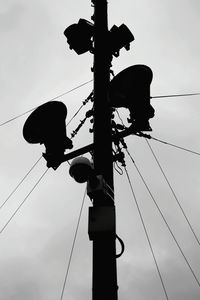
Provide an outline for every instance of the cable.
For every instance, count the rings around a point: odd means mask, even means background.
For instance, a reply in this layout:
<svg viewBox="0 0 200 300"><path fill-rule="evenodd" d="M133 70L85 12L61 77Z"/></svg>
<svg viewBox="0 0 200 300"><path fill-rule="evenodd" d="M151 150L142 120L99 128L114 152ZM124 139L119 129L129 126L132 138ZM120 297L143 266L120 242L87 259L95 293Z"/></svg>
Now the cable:
<svg viewBox="0 0 200 300"><path fill-rule="evenodd" d="M2 208L11 197L18 188L27 177L37 164L39 162L42 157L42 155L31 168L28 172L19 183L16 187L9 195L4 202L0 205L0 209ZM82 105L79 109L71 119L66 126L67 127L68 125L78 113L85 104L91 99L93 92L88 96L89 97L85 100L84 100ZM71 164L67 161L69 165ZM74 87L73 91L75 89Z"/></svg>
<svg viewBox="0 0 200 300"><path fill-rule="evenodd" d="M80 111L83 107L84 106L83 103L77 111L68 122L66 125L66 128L76 116Z"/></svg>
<svg viewBox="0 0 200 300"><path fill-rule="evenodd" d="M121 122L123 126L125 126L123 120L120 115L118 109L116 108L115 110L117 114L119 119Z"/></svg>
<svg viewBox="0 0 200 300"><path fill-rule="evenodd" d="M178 97L193 96L200 95L200 93L190 93L186 94L181 94L167 95L161 95L150 97L151 99L162 98L174 97Z"/></svg>
<svg viewBox="0 0 200 300"><path fill-rule="evenodd" d="M185 255L178 242L170 227L163 214L157 203L150 190L142 175L132 157L127 148L126 151L127 152L135 167L144 184L152 199L162 218L170 233L183 257L190 270L198 285L200 288L200 283L191 266Z"/></svg>
<svg viewBox="0 0 200 300"><path fill-rule="evenodd" d="M27 195L18 207L9 219L0 231L0 235L2 233L7 226L11 221L16 214L22 206L33 191L42 179L49 169L46 169L46 170L39 179L28 194Z"/></svg>
<svg viewBox="0 0 200 300"><path fill-rule="evenodd" d="M144 220L138 202L136 198L136 196L134 192L132 184L126 167L124 167L129 184L132 192L133 197L135 201L136 206L141 220L146 237L152 254L154 260L158 273L163 289L167 300L169 299L168 296L161 273L156 259L152 244L149 237L146 226L144 222Z"/></svg>
<svg viewBox="0 0 200 300"><path fill-rule="evenodd" d="M89 100L91 100L93 95L93 91L92 91L87 98L83 101L81 106L80 107L77 111L68 122L66 125L66 128L76 116L80 111L83 107L84 106L88 103Z"/></svg>
<svg viewBox="0 0 200 300"><path fill-rule="evenodd" d="M200 247L200 242L192 226L183 209L170 183L161 165L158 160L158 159L155 154L155 153L152 148L150 144L147 139L145 139L157 163L159 168L163 175L172 193L179 207L180 208L183 215L190 228L191 231L194 236L194 237Z"/></svg>
<svg viewBox="0 0 200 300"><path fill-rule="evenodd" d="M9 195L0 207L0 209L1 209L14 193L17 189L30 173L40 160L43 157L41 156L31 168L29 171L19 183L16 187ZM71 119L66 126L66 128L69 124L78 113L84 105L88 102L91 97L93 93L93 91L84 102L83 100L83 104L82 105ZM67 161L69 165L71 164Z"/></svg>
<svg viewBox="0 0 200 300"><path fill-rule="evenodd" d="M65 92L53 98L52 98L46 102L50 102L64 96L65 95L72 92L73 91L91 82L92 81L94 80L92 79L74 88L72 88L72 89ZM39 106L35 107L27 111L12 118L2 123L0 123L0 126L2 126L12 121L17 119L26 114L32 111L38 107Z"/></svg>
<svg viewBox="0 0 200 300"><path fill-rule="evenodd" d="M161 140L151 136L152 135L147 135L141 132L139 133L133 133L134 135L147 138L150 139L152 139L161 143L172 146L179 149L192 153L198 155L200 155L200 153L189 149L187 149L183 147L178 146L174 144ZM117 109L116 110L116 111L120 120L122 124L123 125L124 125L123 121ZM197 95L195 94L190 94L193 95Z"/></svg>
<svg viewBox="0 0 200 300"><path fill-rule="evenodd" d="M192 153L198 155L200 155L200 153L198 152L192 151L194 150L187 149L183 147L178 146L174 144L161 140L153 137L150 138L161 143L169 145L182 150Z"/></svg>
<svg viewBox="0 0 200 300"><path fill-rule="evenodd" d="M64 292L65 290L67 280L69 272L70 264L71 264L72 256L74 248L77 235L80 222L81 217L84 204L86 195L86 190L85 190L81 206L79 215L77 224L74 237L71 250L69 259L67 269L65 276L63 285L60 299L61 300L63 299Z"/></svg>
<svg viewBox="0 0 200 300"><path fill-rule="evenodd" d="M166 95L152 96L151 99L162 98L172 97L176 97L191 96L200 95L200 93L192 93L190 94L182 94ZM85 85L93 81L93 79L92 79L76 87L71 89L71 90L65 92L47 101L48 102L52 101L64 96L65 95ZM0 127L14 120L19 118L24 115L32 111L38 107L38 106L27 111L12 118L4 122L0 123Z"/></svg>
<svg viewBox="0 0 200 300"><path fill-rule="evenodd" d="M123 171L119 165L118 165L117 161L115 162L114 163L114 168L116 171L116 173L117 171L119 175L123 175ZM117 166L117 167L116 168L116 166Z"/></svg>
<svg viewBox="0 0 200 300"><path fill-rule="evenodd" d="M174 144L161 140L151 136L152 135L147 135L141 132L139 133L133 133L134 135L142 137L146 137L146 138L154 140L164 144L169 145L182 150L198 155L200 155L200 153L183 147L178 146ZM118 110L116 108L116 111L120 120L122 124L123 125L124 125L123 121L120 115ZM185 94L185 96L188 95L200 95L200 94ZM153 98L158 97L160 96L154 96L156 97L151 97ZM181 94L180 96L182 96ZM163 97L165 97L164 95ZM168 97L167 95L166 97Z"/></svg>
<svg viewBox="0 0 200 300"><path fill-rule="evenodd" d="M117 238L121 246L121 251L118 255L117 253L115 257L117 258L121 257L124 252L125 248L125 246L123 241L116 233L116 240Z"/></svg>
<svg viewBox="0 0 200 300"><path fill-rule="evenodd" d="M31 168L29 171L19 183L16 187L9 195L4 202L0 205L0 209L2 208L11 197L18 188L23 182L30 173L34 168L40 160L43 157L41 156ZM91 93L90 94L86 100L84 100L82 105L71 119L71 120L67 123L66 128L69 124L82 108L87 102L91 99L93 92ZM55 99L61 96L61 95L49 100L52 101L54 99ZM34 110L32 109L21 115L19 116L21 116L27 113L28 112ZM76 88L73 89L65 93L68 93L76 89ZM85 85L83 84L78 87ZM69 165L71 164L67 161ZM4 124L0 124L0 126L2 125ZM11 121L10 119L8 122ZM63 95L65 94L61 94Z"/></svg>
<svg viewBox="0 0 200 300"><path fill-rule="evenodd" d="M7 202L15 192L18 188L23 182L34 168L39 162L41 160L42 156L34 163L34 164L28 172L22 179L15 188L9 195L3 203L1 204L0 209L2 209L2 208Z"/></svg>

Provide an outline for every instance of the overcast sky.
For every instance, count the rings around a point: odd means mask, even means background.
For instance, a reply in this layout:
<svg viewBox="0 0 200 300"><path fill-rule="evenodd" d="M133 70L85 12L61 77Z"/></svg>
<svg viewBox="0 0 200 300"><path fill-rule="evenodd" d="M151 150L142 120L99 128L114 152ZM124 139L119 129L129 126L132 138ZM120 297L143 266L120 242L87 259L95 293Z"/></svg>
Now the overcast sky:
<svg viewBox="0 0 200 300"><path fill-rule="evenodd" d="M1 0L0 11L0 26L1 38L0 99L1 103L0 118L1 123L47 101L91 79L92 55L88 53L79 56L69 48L63 33L66 27L82 18L90 20L93 11L90 0L73 1L63 0ZM0 236L0 300L59 300L84 191L86 185L75 183L68 174L68 164L63 164L56 172L50 169L38 186L33 192ZM113 60L113 69L115 74L128 66L140 63L148 65L152 69L154 76L151 88L151 96L185 93L200 92L200 41L199 37L200 21L200 4L198 0L109 0L109 27L125 23L136 37L130 51L122 50L121 55ZM162 300L166 299L125 174L121 176L116 172L115 179L117 221L117 233L124 241L126 249L122 257L118 259L118 272L119 300ZM127 166L152 244L168 295L170 300L200 300L200 289L137 173L131 161L127 157ZM148 147L146 140L132 136L125 139L131 154L140 170L199 281L200 281L200 249ZM195 151L200 152L199 136L200 132L200 96L157 99L151 101L156 111L155 117L151 120L152 136L160 139ZM200 178L199 173L200 163L199 156L155 141L150 142L179 200L199 239L200 235L199 217L200 213ZM1 127L0 172L0 203L4 202L7 197L44 151L42 146L29 144L23 139L22 130L26 115ZM91 300L92 245L87 236L88 208L90 200L86 198L63 300ZM46 168L45 160L41 160L23 184L0 211L0 230L29 192ZM92 89L92 82L60 99L68 106L68 119L75 113ZM92 142L92 137L87 130L92 126L88 121L74 141L74 149ZM89 103L67 129L69 134L75 129L91 105ZM126 112L122 111L122 115L126 120Z"/></svg>

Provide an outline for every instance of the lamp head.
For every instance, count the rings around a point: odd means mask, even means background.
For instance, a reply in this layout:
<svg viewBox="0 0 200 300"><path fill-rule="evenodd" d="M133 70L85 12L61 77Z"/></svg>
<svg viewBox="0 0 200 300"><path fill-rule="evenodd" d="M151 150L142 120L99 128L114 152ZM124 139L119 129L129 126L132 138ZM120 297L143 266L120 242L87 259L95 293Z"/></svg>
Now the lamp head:
<svg viewBox="0 0 200 300"><path fill-rule="evenodd" d="M90 160L84 157L78 157L74 159L73 160L70 166L69 172L70 176L74 178L76 182L81 183L87 182L93 172L93 168L91 163Z"/></svg>

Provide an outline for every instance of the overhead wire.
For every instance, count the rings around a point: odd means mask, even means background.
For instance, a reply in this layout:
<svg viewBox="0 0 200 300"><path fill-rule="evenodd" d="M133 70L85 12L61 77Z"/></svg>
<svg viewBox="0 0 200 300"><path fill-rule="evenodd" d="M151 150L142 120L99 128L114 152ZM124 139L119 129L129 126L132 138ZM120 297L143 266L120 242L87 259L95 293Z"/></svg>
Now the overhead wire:
<svg viewBox="0 0 200 300"><path fill-rule="evenodd" d="M178 97L193 96L200 95L200 93L191 93L187 94L180 94L168 95L164 95L152 96L151 99L164 98L174 97ZM47 101L45 102L49 102L57 99L64 96L69 93L89 83L93 81L93 79L90 80L74 88L63 93L58 95L59 96L54 97ZM21 117L32 111L38 107L39 106L37 106L33 108L28 110L23 113L20 114L1 123L0 122L0 127L4 125Z"/></svg>
<svg viewBox="0 0 200 300"><path fill-rule="evenodd" d="M126 151L134 165L139 175L147 190L156 207L162 218L173 239L178 248L182 255L193 276L195 280L199 287L200 289L200 282L197 277L192 268L191 265L188 260L183 251L176 238L174 234L165 217L156 201L147 184L144 178L128 150L127 148Z"/></svg>
<svg viewBox="0 0 200 300"><path fill-rule="evenodd" d="M150 150L156 162L168 185L179 207L190 229L195 239L199 246L200 246L200 242L197 236L191 223L186 215L186 214L174 190L165 173L163 168L160 163L155 153L148 140L146 139L145 139Z"/></svg>
<svg viewBox="0 0 200 300"><path fill-rule="evenodd" d="M123 126L125 126L123 120L120 115L118 109L116 108L115 110L117 114L119 119L121 122Z"/></svg>
<svg viewBox="0 0 200 300"><path fill-rule="evenodd" d="M119 175L123 175L123 170L122 169L117 162L118 161L114 162L114 168L116 171L116 173L117 171Z"/></svg>
<svg viewBox="0 0 200 300"><path fill-rule="evenodd" d="M180 94L166 95L161 95L149 97L152 99L162 98L177 97L182 97L191 96L195 96L200 95L200 93L188 93L184 94Z"/></svg>
<svg viewBox="0 0 200 300"><path fill-rule="evenodd" d="M88 102L88 101L92 99L93 91L92 91L87 98L83 101L81 106L80 107L76 112L71 118L66 125L66 128L71 122L77 115L80 111ZM86 117L87 119L87 116Z"/></svg>
<svg viewBox="0 0 200 300"><path fill-rule="evenodd" d="M45 102L50 102L60 98L72 92L73 91L74 91L79 88L80 88L85 85L91 82L92 81L93 81L93 79L74 87L76 88L73 88L63 93L58 95L58 96L52 98ZM32 111L38 107L38 106L35 107L26 111L25 112L18 115L8 120L1 123L0 122L0 127L4 125L21 117Z"/></svg>
<svg viewBox="0 0 200 300"><path fill-rule="evenodd" d="M34 163L34 164L31 168L25 175L17 185L14 189L8 196L5 200L0 206L0 209L4 208L3 207L8 201L11 197L16 191L28 176L35 167L39 162L41 160L42 156Z"/></svg>
<svg viewBox="0 0 200 300"><path fill-rule="evenodd" d="M200 152L199 152L189 149L176 145L172 143L167 142L160 139L158 139L149 135L149 139L151 139L167 145L169 145L182 150L198 155L200 155ZM194 93L190 94L182 94L170 95L156 96L150 97L152 98L156 98L173 97L178 97L187 96L200 95L200 93ZM121 121L121 124L124 125L124 123L119 113L118 109L115 109L116 112L120 121Z"/></svg>
<svg viewBox="0 0 200 300"><path fill-rule="evenodd" d="M82 104L77 111L71 118L66 125L67 127L71 122L73 120L83 107L85 105L83 104Z"/></svg>
<svg viewBox="0 0 200 300"><path fill-rule="evenodd" d="M200 287L200 283L191 266L185 255L176 238L171 229L162 212L157 203L148 186L134 160L127 148L128 147L124 147L131 160L135 167L146 188L150 195L160 214L168 229L177 246L183 257L191 272L199 287ZM181 147L181 149L186 150L190 152L194 152L187 149L185 149ZM117 112L120 119L121 119L118 110ZM153 139L158 140L154 138L153 138ZM151 136L149 137L152 138ZM168 142L163 142L166 143ZM158 141L160 141L159 139ZM196 237L196 234L195 235Z"/></svg>
<svg viewBox="0 0 200 300"><path fill-rule="evenodd" d="M174 147L181 150L186 151L190 153L195 154L200 156L200 152L195 151L190 149L188 149L184 147L179 146L169 142L165 141L162 140L151 136L151 135L144 134L140 132L141 133L132 133L137 136L146 138L151 139L164 144L167 145ZM119 121L120 119L122 125L125 126L123 121L120 115L118 110L117 109L115 110L119 118Z"/></svg>
<svg viewBox="0 0 200 300"><path fill-rule="evenodd" d="M0 231L1 234L7 226L18 211L38 184L42 178L46 173L49 170L47 169L34 186L28 194L20 205L16 210L11 217ZM1 204L0 209L2 208L14 193L27 177L37 164L40 160L43 157L41 156L22 179L16 187L9 195L3 203ZM47 101L49 102L55 100L89 83L94 80L90 80L82 84L55 97ZM35 107L25 112L6 121L0 124L0 126L2 126L32 111L38 107ZM181 94L177 95L155 96L150 98L156 98L173 97L188 96L199 95L200 93L195 93L193 94ZM166 144L194 153L200 155L200 153L195 152L178 146L169 143L153 138L151 139L153 139ZM72 121L82 108L84 105L83 103L81 106L67 124L66 127ZM118 115L122 122L123 122L119 115L118 110L116 110ZM66 276L66 278L68 274L68 270Z"/></svg>
<svg viewBox="0 0 200 300"><path fill-rule="evenodd" d="M45 175L49 169L46 169L44 173L42 174L33 187L30 191L26 196L19 206L18 207L11 216L5 224L0 231L0 235L2 233L14 217L26 201L30 195L37 186L42 179Z"/></svg>
<svg viewBox="0 0 200 300"><path fill-rule="evenodd" d="M179 146L176 145L162 140L156 138L151 136L150 139L157 141L164 144L169 145L182 150L192 153L198 155L200 155L200 153L186 148Z"/></svg>
<svg viewBox="0 0 200 300"><path fill-rule="evenodd" d="M1 211L1 207L2 209L3 207L8 201L11 197L16 191L28 176L31 172L36 166L39 162L43 156L39 156L41 157L38 159L27 173L17 185L14 189L8 196L2 204L0 205L0 209ZM66 128L69 124L79 112L82 108L89 100L90 99L93 92L92 92L84 102L83 100L83 103L76 113L74 115L66 125ZM70 92L74 90L75 89L77 88L75 88L67 92ZM70 165L69 161L66 162ZM83 84L78 87L85 85Z"/></svg>
<svg viewBox="0 0 200 300"><path fill-rule="evenodd" d="M76 240L79 227L82 213L85 200L86 194L86 188L85 190L82 202L77 223L74 236L72 245L69 258L67 268L65 275L63 284L61 293L60 300L62 300L64 295L65 290L68 276L71 263L73 253L75 245Z"/></svg>
<svg viewBox="0 0 200 300"><path fill-rule="evenodd" d="M133 187L126 167L124 167L127 178L129 183L134 200L140 217L145 234L151 251L156 267L161 283L165 296L167 300L169 299L167 292L162 276L161 272L158 265L152 244L148 233L147 228L144 221L140 207L133 189Z"/></svg>

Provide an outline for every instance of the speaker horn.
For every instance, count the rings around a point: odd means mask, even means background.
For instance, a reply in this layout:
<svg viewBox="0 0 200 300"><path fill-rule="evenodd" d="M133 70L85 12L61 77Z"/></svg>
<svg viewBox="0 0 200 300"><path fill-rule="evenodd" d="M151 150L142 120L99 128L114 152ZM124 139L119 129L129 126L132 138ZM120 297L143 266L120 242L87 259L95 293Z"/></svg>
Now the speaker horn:
<svg viewBox="0 0 200 300"><path fill-rule="evenodd" d="M129 122L132 123L134 128L139 131L150 131L152 130L149 124L148 120L154 116L154 109L150 103L150 85L152 81L153 77L153 72L148 66L144 65L134 65L125 69L116 75L111 81L109 87L109 97L110 105L115 108L124 107L129 109L130 113L130 117Z"/></svg>
<svg viewBox="0 0 200 300"><path fill-rule="evenodd" d="M67 114L67 109L64 103L57 101L52 101L44 104L35 109L27 119L24 125L23 130L23 134L24 138L27 142L32 144L37 143L44 144L46 150L46 154L51 156L62 155L64 154L65 149L72 149L72 142L66 135L66 126L65 121Z"/></svg>
<svg viewBox="0 0 200 300"><path fill-rule="evenodd" d="M84 19L80 19L78 23L77 24L73 24L66 28L64 32L64 34L70 47L70 49L72 49L79 55L84 53L88 51L92 51L92 46L93 44L92 39L94 28L94 24Z"/></svg>

